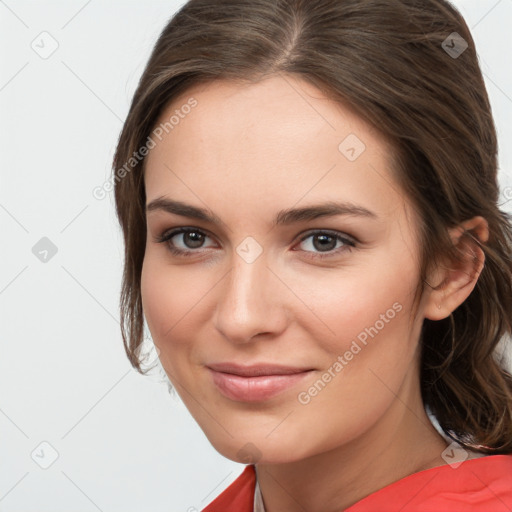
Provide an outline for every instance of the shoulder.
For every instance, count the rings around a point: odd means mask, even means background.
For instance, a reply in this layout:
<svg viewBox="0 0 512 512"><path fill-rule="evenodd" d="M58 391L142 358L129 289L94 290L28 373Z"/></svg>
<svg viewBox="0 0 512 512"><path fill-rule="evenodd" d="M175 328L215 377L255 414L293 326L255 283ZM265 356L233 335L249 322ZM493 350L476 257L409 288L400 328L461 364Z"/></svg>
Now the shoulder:
<svg viewBox="0 0 512 512"><path fill-rule="evenodd" d="M460 465L448 464L415 473L399 480L375 492L348 508L345 512L396 512L396 510L406 510L410 512L495 512L503 512L505 504L512 503L512 455L493 455L465 460ZM237 479L201 512L253 512L256 481L254 465L248 465Z"/></svg>
<svg viewBox="0 0 512 512"><path fill-rule="evenodd" d="M492 455L467 460L459 464L447 464L415 473L393 483L368 496L347 509L346 512L367 512L377 510L381 512L389 512L403 509L409 512L445 512L457 510L459 512L501 512L512 503L512 455Z"/></svg>
<svg viewBox="0 0 512 512"><path fill-rule="evenodd" d="M235 481L222 492L218 497L202 510L202 512L252 512L253 508L256 479L254 465L248 465Z"/></svg>

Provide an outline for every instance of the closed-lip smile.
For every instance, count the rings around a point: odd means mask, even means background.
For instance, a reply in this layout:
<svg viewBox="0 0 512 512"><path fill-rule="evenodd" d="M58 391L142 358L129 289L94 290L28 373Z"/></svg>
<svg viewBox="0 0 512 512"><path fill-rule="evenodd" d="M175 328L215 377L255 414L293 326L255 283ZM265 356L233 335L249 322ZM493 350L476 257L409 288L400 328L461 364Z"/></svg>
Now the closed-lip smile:
<svg viewBox="0 0 512 512"><path fill-rule="evenodd" d="M219 391L226 397L236 401L251 402L257 402L267 400L294 386L312 371L312 368L297 367L278 365L271 363L261 363L249 365L243 365L236 363L227 362L207 364L207 367L212 376L213 382Z"/></svg>

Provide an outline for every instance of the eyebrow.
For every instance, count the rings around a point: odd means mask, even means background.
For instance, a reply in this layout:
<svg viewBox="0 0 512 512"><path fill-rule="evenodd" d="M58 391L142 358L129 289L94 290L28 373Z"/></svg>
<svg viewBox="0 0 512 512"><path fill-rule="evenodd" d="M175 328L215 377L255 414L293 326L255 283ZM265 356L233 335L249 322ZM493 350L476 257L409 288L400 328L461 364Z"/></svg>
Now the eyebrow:
<svg viewBox="0 0 512 512"><path fill-rule="evenodd" d="M279 211L273 221L273 226L286 225L313 220L318 218L335 216L339 215L356 216L374 219L378 218L377 214L364 207L345 202L326 201L328 202L297 208L292 208ZM214 224L225 225L223 221L209 209L197 207L183 202L177 201L162 197L159 197L148 204L146 208L146 212L159 211L164 211L168 213L182 216L192 218Z"/></svg>

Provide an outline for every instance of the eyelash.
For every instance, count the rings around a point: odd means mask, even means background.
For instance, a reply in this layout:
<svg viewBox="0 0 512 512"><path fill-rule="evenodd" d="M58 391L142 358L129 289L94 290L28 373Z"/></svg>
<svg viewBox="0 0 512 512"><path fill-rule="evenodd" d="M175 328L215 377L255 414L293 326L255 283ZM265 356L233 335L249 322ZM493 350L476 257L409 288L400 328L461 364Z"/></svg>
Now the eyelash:
<svg viewBox="0 0 512 512"><path fill-rule="evenodd" d="M323 230L315 230L307 233L298 241L300 243L313 236L318 235L327 235L336 239L344 243L345 245L337 249L322 253L311 253L315 255L310 257L314 259L323 259L332 257L346 251L351 252L353 248L355 248L358 242L354 237L349 238L342 236L337 231ZM194 232L209 237L209 235L200 229L194 228L179 228L164 232L154 240L158 243L167 243L167 248L173 255L181 257L189 257L200 250L185 250L179 249L166 242L168 242L175 236L180 234ZM312 251L304 251L308 253Z"/></svg>

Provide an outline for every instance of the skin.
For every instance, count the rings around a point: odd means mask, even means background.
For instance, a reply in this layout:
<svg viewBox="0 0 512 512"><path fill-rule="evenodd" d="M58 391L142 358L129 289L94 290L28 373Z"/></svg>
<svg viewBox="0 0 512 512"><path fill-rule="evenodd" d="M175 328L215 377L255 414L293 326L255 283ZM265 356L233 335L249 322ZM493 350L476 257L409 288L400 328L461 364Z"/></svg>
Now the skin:
<svg viewBox="0 0 512 512"><path fill-rule="evenodd" d="M147 204L162 196L212 210L223 222L219 225L158 210L147 211L148 235L141 282L144 314L167 375L213 446L224 456L241 463L256 462L257 475L267 512L290 511L326 512L343 510L376 490L414 472L445 464L441 455L447 444L430 423L424 409L419 388L419 334L424 317L436 320L446 317L471 294L483 264L483 252L470 238L461 236L465 228L485 242L488 227L481 217L472 218L451 233L454 243L471 256L463 265L434 268L419 303L414 304L414 293L419 281L419 248L416 236L419 217L391 173L391 148L383 137L347 106L332 102L313 86L293 76L279 75L248 86L223 80L190 88L167 107L158 122L166 120L192 96L199 102L150 152L146 160L145 179ZM232 360L244 364L268 362L315 369L300 384L264 402L252 403L228 399L216 388L205 365ZM278 210L332 201L349 201L374 212L376 218L341 215L277 226L271 224ZM299 403L298 394L308 390L349 348L358 335L378 321L395 303L402 307L356 355L307 404ZM353 248L338 241L323 249L315 235L300 241L310 230L326 230L358 239ZM193 227L206 235L202 245L191 245L190 238L177 234L168 244L155 241L161 234L182 226ZM352 162L337 147L350 134L355 134L367 148ZM236 249L250 235L264 251L249 264ZM168 248L171 244L194 253L189 257L172 255ZM331 254L323 259L314 256Z"/></svg>

